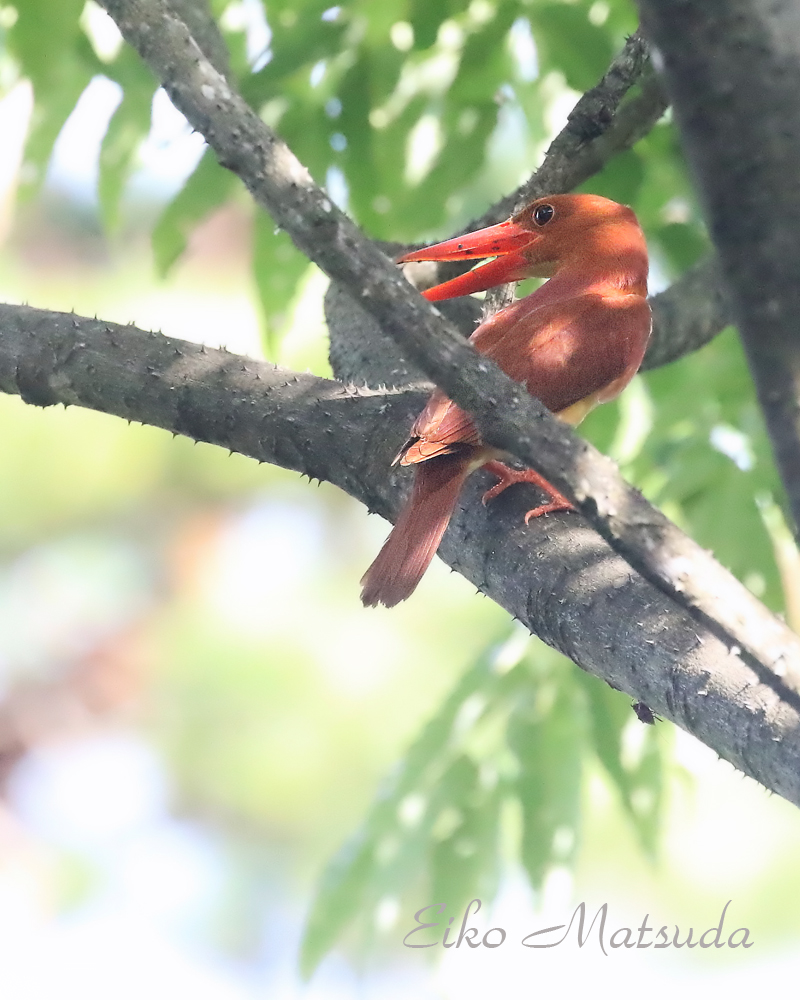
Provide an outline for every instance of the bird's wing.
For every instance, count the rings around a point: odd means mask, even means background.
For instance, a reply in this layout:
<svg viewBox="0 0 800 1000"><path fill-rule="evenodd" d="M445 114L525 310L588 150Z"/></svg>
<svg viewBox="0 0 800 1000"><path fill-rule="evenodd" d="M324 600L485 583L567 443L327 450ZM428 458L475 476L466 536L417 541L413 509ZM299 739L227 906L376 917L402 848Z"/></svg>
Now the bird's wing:
<svg viewBox="0 0 800 1000"><path fill-rule="evenodd" d="M590 294L531 308L526 298L495 314L474 332L471 341L479 351L494 360L513 380L524 383L528 391L556 414L590 399L585 412L595 403L610 400L620 392L639 368L650 332L651 318L649 306L640 296ZM416 421L409 438L397 458L403 465L415 464L437 456L481 447L481 438L470 416L437 389Z"/></svg>
<svg viewBox="0 0 800 1000"><path fill-rule="evenodd" d="M415 464L440 455L450 454L470 448L480 446L481 442L478 432L471 418L440 390L436 389L413 426L408 440L401 450L398 460L404 465Z"/></svg>
<svg viewBox="0 0 800 1000"><path fill-rule="evenodd" d="M558 413L594 395L600 403L614 398L628 383L640 366L650 333L651 315L647 302L638 295L605 295L591 293L536 308L526 308L526 298L498 313L475 331L472 340L477 349L491 358L514 380L525 384L527 390L553 412Z"/></svg>

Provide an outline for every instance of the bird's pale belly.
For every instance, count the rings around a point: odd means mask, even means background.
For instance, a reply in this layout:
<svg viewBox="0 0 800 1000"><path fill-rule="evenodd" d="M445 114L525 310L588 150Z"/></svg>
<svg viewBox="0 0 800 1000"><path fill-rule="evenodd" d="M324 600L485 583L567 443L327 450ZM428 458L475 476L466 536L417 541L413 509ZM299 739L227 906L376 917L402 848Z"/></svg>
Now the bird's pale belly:
<svg viewBox="0 0 800 1000"><path fill-rule="evenodd" d="M596 392L554 414L558 419L576 428L588 414L593 409L598 405L600 401Z"/></svg>

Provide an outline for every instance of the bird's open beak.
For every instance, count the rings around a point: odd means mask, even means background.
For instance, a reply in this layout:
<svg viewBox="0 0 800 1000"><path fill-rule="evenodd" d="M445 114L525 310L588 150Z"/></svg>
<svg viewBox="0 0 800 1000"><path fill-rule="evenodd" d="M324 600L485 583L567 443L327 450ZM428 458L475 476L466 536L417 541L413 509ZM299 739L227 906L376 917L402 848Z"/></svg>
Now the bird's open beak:
<svg viewBox="0 0 800 1000"><path fill-rule="evenodd" d="M496 258L462 275L426 290L422 295L430 301L437 301L484 290L509 282L521 280L531 274L530 259L521 252L537 239L536 234L510 219L501 224L466 234L400 257L396 263L420 261L447 261L470 260L489 257Z"/></svg>

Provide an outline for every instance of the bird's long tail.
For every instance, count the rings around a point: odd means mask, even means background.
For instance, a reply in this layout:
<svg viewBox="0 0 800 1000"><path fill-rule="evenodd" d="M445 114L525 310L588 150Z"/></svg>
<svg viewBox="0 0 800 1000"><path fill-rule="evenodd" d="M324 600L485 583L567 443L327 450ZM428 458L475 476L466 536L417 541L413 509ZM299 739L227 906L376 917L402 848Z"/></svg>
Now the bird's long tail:
<svg viewBox="0 0 800 1000"><path fill-rule="evenodd" d="M451 517L464 481L472 470L470 456L461 454L436 457L418 465L411 494L395 526L375 560L363 576L361 600L365 606L383 605L392 607L410 596L431 562Z"/></svg>

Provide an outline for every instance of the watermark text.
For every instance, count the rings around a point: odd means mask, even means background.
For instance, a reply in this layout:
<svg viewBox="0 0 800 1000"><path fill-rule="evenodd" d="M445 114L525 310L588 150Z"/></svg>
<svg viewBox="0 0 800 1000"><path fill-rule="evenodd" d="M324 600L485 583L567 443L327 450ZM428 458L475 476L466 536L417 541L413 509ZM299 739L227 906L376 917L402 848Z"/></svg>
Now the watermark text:
<svg viewBox="0 0 800 1000"><path fill-rule="evenodd" d="M650 914L646 914L638 927L619 926L612 929L609 925L608 904L604 902L588 921L586 903L580 902L572 913L569 922L533 930L520 939L520 944L529 949L550 949L566 944L577 944L580 949L589 944L598 945L605 956L617 949L713 948L750 949L753 945L748 927L739 927L729 932L725 928L727 913L732 901L728 900L723 908L718 922L695 937L694 926L685 931L677 925L663 925L657 930L649 924ZM476 926L469 926L471 920L481 909L481 899L473 899L467 906L458 925L456 915L445 919L445 904L431 904L418 910L414 917L416 926L405 935L402 943L409 948L460 948L464 943L470 948L498 948L506 942L508 932L499 926L481 932ZM442 928L429 934L421 933L433 928Z"/></svg>

